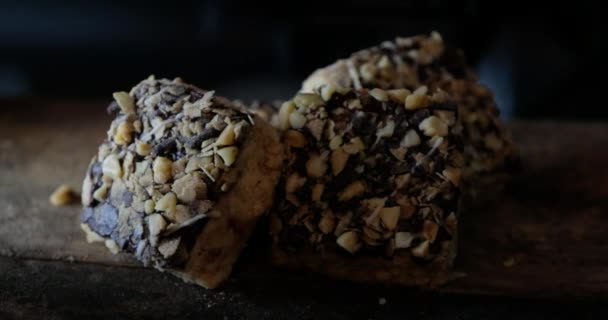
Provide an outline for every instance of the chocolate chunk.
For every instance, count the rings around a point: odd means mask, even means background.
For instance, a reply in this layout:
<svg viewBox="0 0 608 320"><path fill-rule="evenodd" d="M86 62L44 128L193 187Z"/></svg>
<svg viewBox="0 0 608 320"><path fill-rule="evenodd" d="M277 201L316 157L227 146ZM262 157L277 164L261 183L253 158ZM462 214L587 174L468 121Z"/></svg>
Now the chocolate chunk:
<svg viewBox="0 0 608 320"><path fill-rule="evenodd" d="M200 148L202 142L208 139L218 136L221 132L212 127L207 127L209 128L205 128L201 134L183 140L185 146L189 148Z"/></svg>
<svg viewBox="0 0 608 320"><path fill-rule="evenodd" d="M132 205L133 199L133 193L130 192L125 190L123 194L122 192L122 202L125 207L129 207Z"/></svg>
<svg viewBox="0 0 608 320"><path fill-rule="evenodd" d="M172 138L167 138L157 143L153 148L151 153L153 157L162 156L167 157L171 157L171 154L175 153L177 148L177 142L175 137L170 137Z"/></svg>
<svg viewBox="0 0 608 320"><path fill-rule="evenodd" d="M431 115L431 111L427 108L424 109L416 110L409 120L410 127L412 127L417 128L420 123L423 120L427 118Z"/></svg>
<svg viewBox="0 0 608 320"><path fill-rule="evenodd" d="M102 236L108 236L112 234L116 227L118 223L118 211L115 207L108 203L103 203L95 207L85 207L81 215L81 222L88 224L91 229Z"/></svg>
<svg viewBox="0 0 608 320"><path fill-rule="evenodd" d="M106 108L106 112L110 115L112 115L120 111L120 108L117 102L115 101L113 101L113 102L109 104L110 105Z"/></svg>

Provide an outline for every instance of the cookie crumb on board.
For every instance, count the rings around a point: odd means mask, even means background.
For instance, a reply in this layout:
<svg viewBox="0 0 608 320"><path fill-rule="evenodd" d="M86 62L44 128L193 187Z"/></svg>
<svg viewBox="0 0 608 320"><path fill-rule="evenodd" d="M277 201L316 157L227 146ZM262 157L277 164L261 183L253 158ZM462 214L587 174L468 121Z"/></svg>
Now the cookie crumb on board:
<svg viewBox="0 0 608 320"><path fill-rule="evenodd" d="M50 203L54 206L63 206L78 203L79 196L69 185L63 184L58 187L55 190L50 196L49 199Z"/></svg>
<svg viewBox="0 0 608 320"><path fill-rule="evenodd" d="M503 261L503 265L504 267L509 268L514 267L517 263L517 259L516 261L515 257L511 256L512 257L509 257Z"/></svg>

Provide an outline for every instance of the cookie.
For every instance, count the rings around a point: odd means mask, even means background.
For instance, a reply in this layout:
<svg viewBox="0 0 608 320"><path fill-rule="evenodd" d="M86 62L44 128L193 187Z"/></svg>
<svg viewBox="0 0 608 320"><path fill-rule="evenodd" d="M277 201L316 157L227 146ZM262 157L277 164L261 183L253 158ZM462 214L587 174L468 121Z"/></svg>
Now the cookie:
<svg viewBox="0 0 608 320"><path fill-rule="evenodd" d="M458 105L463 125L463 138L465 145L465 158L466 162L464 174L468 193L476 198L484 198L483 194L495 194L494 190L499 191L512 174L516 172L520 164L518 152L511 139L509 132L499 118L499 112L491 91L480 83L475 73L467 66L462 52L445 46L441 36L434 31L428 36L422 35L406 38L398 38L393 41L387 41L378 46L356 52L348 58L338 61L331 65L317 70L303 82L301 92L318 92L319 88L328 84L341 87L361 88L406 89L413 91L418 86L425 85L430 89L441 88L450 94Z"/></svg>
<svg viewBox="0 0 608 320"><path fill-rule="evenodd" d="M260 119L226 99L184 83L180 80L157 80L152 77L141 82L129 92L116 92L108 110L116 114L104 141L100 146L87 171L82 190L82 202L84 209L81 215L82 227L90 241L103 241L112 252L129 252L145 265L172 272L187 280L209 288L216 287L226 279L260 216L272 206L274 187L279 177L283 158L283 149L275 129Z"/></svg>
<svg viewBox="0 0 608 320"><path fill-rule="evenodd" d="M362 282L396 284L432 287L446 282L456 253L457 229L461 195L461 180L464 162L460 118L457 106L442 89L431 90L423 85L412 92L406 89L384 90L380 88L355 90L326 85L317 93L301 93L281 106L278 118L287 152L286 165L277 189L277 200L271 214L271 232L273 240L273 260L277 265L295 268L304 268L338 278Z"/></svg>

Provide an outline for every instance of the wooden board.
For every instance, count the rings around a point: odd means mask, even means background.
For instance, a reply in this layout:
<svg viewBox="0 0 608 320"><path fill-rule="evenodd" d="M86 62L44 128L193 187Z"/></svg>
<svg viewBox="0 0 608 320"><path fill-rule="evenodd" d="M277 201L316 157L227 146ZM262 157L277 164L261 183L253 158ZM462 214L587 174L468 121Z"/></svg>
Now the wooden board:
<svg viewBox="0 0 608 320"><path fill-rule="evenodd" d="M602 124L517 121L511 124L516 141L520 144L526 170L495 203L465 213L463 220L464 228L456 271L460 277L441 289L442 292L537 297L592 297L608 298L608 221L606 217L608 205L608 153L605 148L608 142L608 124ZM65 261L76 262L72 269L80 263L93 264L126 267L133 273L143 272L135 260L123 255L111 255L101 246L87 244L79 227L78 217L80 208L76 206L55 208L49 205L48 197L58 184L66 183L78 189L90 158L105 135L105 130L109 123L102 104L82 105L74 104L45 104L43 108L34 104L19 103L13 105L18 111L8 111L5 103L0 110L0 255L20 261ZM266 264L263 254L250 250L240 262L231 284L237 292L239 281L267 286L270 282L279 283L291 281L303 287L303 292L314 294L339 284L316 276L277 272ZM171 285L187 286L174 278ZM506 261L515 262L511 267L505 266Z"/></svg>

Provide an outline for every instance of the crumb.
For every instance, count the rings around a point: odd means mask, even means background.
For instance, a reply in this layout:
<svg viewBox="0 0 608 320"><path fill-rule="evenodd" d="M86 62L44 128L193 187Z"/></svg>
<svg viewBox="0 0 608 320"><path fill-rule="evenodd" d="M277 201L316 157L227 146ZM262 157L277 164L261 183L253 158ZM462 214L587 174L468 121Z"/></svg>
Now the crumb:
<svg viewBox="0 0 608 320"><path fill-rule="evenodd" d="M503 263L504 267L509 268L515 266L517 263L516 259L512 256L503 261Z"/></svg>
<svg viewBox="0 0 608 320"><path fill-rule="evenodd" d="M63 184L56 189L50 196L49 199L50 203L54 206L63 206L72 204L77 202L77 200L79 197L73 189L67 185Z"/></svg>
<svg viewBox="0 0 608 320"><path fill-rule="evenodd" d="M380 297L378 300L378 304L381 305L385 305L387 303L387 299L383 297Z"/></svg>

